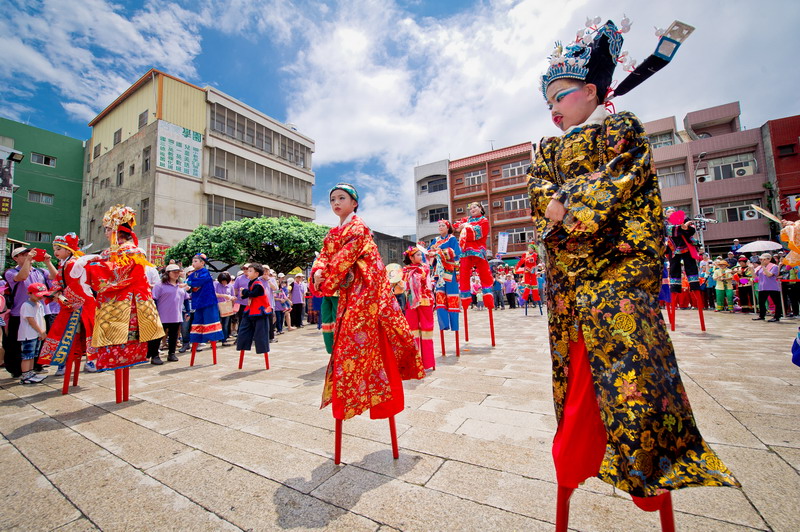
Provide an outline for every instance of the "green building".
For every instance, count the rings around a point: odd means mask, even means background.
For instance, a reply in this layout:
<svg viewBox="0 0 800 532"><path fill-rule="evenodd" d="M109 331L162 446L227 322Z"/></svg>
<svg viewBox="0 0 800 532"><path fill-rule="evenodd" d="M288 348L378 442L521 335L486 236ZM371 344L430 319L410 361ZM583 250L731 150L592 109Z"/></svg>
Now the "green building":
<svg viewBox="0 0 800 532"><path fill-rule="evenodd" d="M85 156L84 141L6 119L0 117L0 144L23 153L25 158L14 166L14 191L8 229L9 249L17 245L12 241L24 241L32 246L45 249L52 254L52 238L70 231L80 232L83 175Z"/></svg>

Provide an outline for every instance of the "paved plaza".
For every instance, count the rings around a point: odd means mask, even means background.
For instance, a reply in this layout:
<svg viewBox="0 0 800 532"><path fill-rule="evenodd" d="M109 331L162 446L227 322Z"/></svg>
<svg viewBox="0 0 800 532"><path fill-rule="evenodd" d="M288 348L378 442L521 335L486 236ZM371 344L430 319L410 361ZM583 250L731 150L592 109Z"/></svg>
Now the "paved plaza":
<svg viewBox="0 0 800 532"><path fill-rule="evenodd" d="M545 318L535 309L526 317L520 309L496 311L497 347L490 347L486 312L471 311L471 342L462 344L462 357L454 357L452 333L447 333L447 358L437 357L437 370L423 381L406 382L406 410L396 417L401 458L392 460L388 422L361 416L344 423L342 466L333 465L333 420L329 409L318 410L327 358L319 331L309 326L283 335L272 347L269 372L254 352L248 355L241 371L234 347L220 349L218 365L212 366L210 348L198 354L198 364L189 368L189 354L162 366L142 365L131 370L131 401L116 405L112 374L81 374L79 387L64 397L60 393L61 378L49 377L43 385L21 386L4 371L0 380L0 494L0 529L81 531L86 530L394 530L554 530L556 485L549 448L555 430ZM691 488L674 494L677 527L683 531L800 530L800 368L791 365L789 349L799 322L755 323L747 316L706 312L708 333L700 333L695 311L678 311L678 330L672 334L687 391L703 434L738 478L744 488ZM659 530L658 517L635 508L628 496L592 478L572 498L570 526L577 530Z"/></svg>

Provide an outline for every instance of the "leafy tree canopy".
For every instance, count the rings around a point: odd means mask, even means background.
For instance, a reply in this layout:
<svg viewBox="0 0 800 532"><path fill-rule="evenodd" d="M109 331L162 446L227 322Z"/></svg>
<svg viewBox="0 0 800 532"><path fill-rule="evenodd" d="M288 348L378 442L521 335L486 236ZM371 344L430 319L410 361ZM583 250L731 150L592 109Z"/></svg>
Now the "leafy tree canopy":
<svg viewBox="0 0 800 532"><path fill-rule="evenodd" d="M166 252L166 260L174 259L188 265L195 253L204 252L209 258L224 263L223 269L247 262L256 262L269 265L273 270L287 272L296 267L305 267L313 261L315 252L321 249L322 241L330 228L311 222L304 222L293 216L276 218L262 217L228 221L217 227L200 226L188 236Z"/></svg>

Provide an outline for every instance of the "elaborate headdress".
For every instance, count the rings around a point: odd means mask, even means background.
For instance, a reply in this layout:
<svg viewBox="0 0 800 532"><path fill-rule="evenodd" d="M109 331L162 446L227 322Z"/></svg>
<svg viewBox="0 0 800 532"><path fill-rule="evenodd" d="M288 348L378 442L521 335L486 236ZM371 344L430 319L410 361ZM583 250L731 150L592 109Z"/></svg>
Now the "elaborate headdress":
<svg viewBox="0 0 800 532"><path fill-rule="evenodd" d="M109 208L104 215L103 220L103 226L111 229L110 241L111 261L121 264L125 264L129 262L130 258L127 254L120 254L117 233L121 231L131 235L134 245L138 248L138 238L132 228L136 226L135 211L130 207L122 204L118 204ZM134 257L134 261L143 265L153 265L137 254Z"/></svg>
<svg viewBox="0 0 800 532"><path fill-rule="evenodd" d="M660 39L655 51L637 67L636 61L631 59L626 51L622 51L623 38L621 34L629 31L633 23L624 15L619 30L611 20L599 27L601 17L587 18L584 28L578 30L575 42L563 47L559 42L550 58L550 65L541 79L541 91L546 100L546 88L553 80L565 78L578 80L597 85L597 92L601 103L615 96L620 96L630 91L670 62L682 42L694 31L694 27L675 20L667 30L657 29L656 35ZM610 89L616 63L622 63L626 71L631 73L612 91Z"/></svg>
<svg viewBox="0 0 800 532"><path fill-rule="evenodd" d="M470 209L472 205L477 205L481 210L481 212L484 216L485 214L485 210L483 206L480 202L474 201L475 202L470 202L467 206L468 209Z"/></svg>
<svg viewBox="0 0 800 532"><path fill-rule="evenodd" d="M202 260L203 260L204 263L208 263L208 257L205 253L199 252L194 255L194 258L198 258Z"/></svg>
<svg viewBox="0 0 800 532"><path fill-rule="evenodd" d="M453 227L450 221L445 219L438 220L438 224L443 224L447 227L448 231L448 235L453 233Z"/></svg>
<svg viewBox="0 0 800 532"><path fill-rule="evenodd" d="M70 232L64 235L57 235L52 242L54 246L59 246L71 252L74 256L79 257L84 254L79 248L79 238L74 232Z"/></svg>

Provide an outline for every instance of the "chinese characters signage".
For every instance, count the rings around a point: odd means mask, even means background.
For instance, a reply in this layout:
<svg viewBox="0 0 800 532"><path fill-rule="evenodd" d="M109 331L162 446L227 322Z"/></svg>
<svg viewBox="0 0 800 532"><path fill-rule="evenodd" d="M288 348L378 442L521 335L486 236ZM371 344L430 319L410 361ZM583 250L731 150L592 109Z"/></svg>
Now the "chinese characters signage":
<svg viewBox="0 0 800 532"><path fill-rule="evenodd" d="M159 121L158 132L158 152L157 167L178 172L198 178L201 176L202 146L202 134L164 121Z"/></svg>
<svg viewBox="0 0 800 532"><path fill-rule="evenodd" d="M155 243L151 243L149 253L149 259L151 263L160 268L164 266L164 259L166 251L171 247L166 244Z"/></svg>

